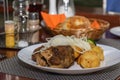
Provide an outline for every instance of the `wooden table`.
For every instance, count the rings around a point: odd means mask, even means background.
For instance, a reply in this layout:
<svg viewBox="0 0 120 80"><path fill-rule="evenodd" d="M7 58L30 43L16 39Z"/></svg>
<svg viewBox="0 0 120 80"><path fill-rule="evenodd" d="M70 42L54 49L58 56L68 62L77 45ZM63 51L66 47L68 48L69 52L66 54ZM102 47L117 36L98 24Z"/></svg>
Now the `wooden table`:
<svg viewBox="0 0 120 80"><path fill-rule="evenodd" d="M120 16L118 15L112 15L98 14L91 13L81 12L81 10L79 11L77 11L76 15L80 15L85 16L89 18L98 18L106 20L110 22L110 28L109 29L113 27L118 26L120 25ZM11 75L10 74L0 73L0 80L9 80L7 79L12 80L18 80L19 77L19 80L34 80L32 79L23 77ZM16 53L20 50L18 49L14 49L4 48L0 48L0 54L4 55L2 54L6 55L6 58L10 58L16 55L18 54ZM118 37L114 35L112 35L111 32L110 34L108 30L106 38L109 38L120 39L120 37Z"/></svg>

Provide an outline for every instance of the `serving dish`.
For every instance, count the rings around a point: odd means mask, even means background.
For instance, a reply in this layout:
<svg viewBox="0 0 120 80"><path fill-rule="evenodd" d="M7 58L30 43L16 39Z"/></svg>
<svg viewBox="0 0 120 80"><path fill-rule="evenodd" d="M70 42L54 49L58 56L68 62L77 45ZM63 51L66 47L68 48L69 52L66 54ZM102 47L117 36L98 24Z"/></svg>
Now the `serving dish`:
<svg viewBox="0 0 120 80"><path fill-rule="evenodd" d="M37 63L33 61L31 57L33 53L34 49L36 49L36 48L41 46L45 43L40 43L42 44L38 44L30 46L20 50L18 53L18 57L23 63L24 61L24 63L39 69L42 70L49 72L57 73L62 74L83 74L90 73L105 69L119 63L120 61L120 50L116 49L116 48L105 45L97 44L99 46L103 48L104 52L105 59L102 63L101 61L101 65L99 67L93 68L83 68L78 65L77 65L76 61L71 67L67 68L54 68L39 66L35 64Z"/></svg>
<svg viewBox="0 0 120 80"><path fill-rule="evenodd" d="M91 39L95 40L99 40L102 36L105 31L109 28L110 24L109 22L101 19L91 18L89 18L90 23L92 24L95 20L99 23L100 27L101 28L97 29L93 28L92 30L90 29L83 29L85 30L81 29L70 29L70 30L55 28L50 31L55 35L62 34L66 36L67 36L75 35L77 37L86 36Z"/></svg>

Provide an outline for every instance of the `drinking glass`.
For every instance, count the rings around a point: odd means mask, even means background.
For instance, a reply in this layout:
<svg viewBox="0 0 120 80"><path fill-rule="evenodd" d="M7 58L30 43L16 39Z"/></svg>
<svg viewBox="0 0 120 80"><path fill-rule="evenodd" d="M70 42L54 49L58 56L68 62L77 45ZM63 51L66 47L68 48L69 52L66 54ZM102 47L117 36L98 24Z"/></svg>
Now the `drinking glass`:
<svg viewBox="0 0 120 80"><path fill-rule="evenodd" d="M15 46L15 37L14 32L15 30L14 25L14 21L10 20L6 20L5 23L5 43L6 47L7 47L11 48Z"/></svg>
<svg viewBox="0 0 120 80"><path fill-rule="evenodd" d="M70 17L75 15L74 1L75 0L59 0L58 3L58 14L63 14L64 13L66 17Z"/></svg>

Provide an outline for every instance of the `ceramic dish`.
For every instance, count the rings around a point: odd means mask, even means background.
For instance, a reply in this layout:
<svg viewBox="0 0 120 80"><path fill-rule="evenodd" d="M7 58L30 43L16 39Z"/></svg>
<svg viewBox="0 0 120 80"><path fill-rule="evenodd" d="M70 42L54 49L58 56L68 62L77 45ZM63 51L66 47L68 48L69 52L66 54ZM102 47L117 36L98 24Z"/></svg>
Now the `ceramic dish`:
<svg viewBox="0 0 120 80"><path fill-rule="evenodd" d="M38 68L38 69L46 71L51 72L62 74L82 74L94 72L107 68L116 64L120 62L120 50L116 49L116 48L105 45L98 45L100 46L104 49L104 53L105 59L101 64L99 67L93 68L89 68L87 69L81 68L75 61L74 65L71 66L71 67L64 69L65 68L60 69L62 68L53 68L40 66L36 65L36 61L35 63L31 58L32 53L33 55L33 50L38 47L42 45L43 44L37 44L35 45L34 45L27 47L23 49L18 52L18 58L25 63L31 66Z"/></svg>
<svg viewBox="0 0 120 80"><path fill-rule="evenodd" d="M116 26L118 27L114 27L110 29L110 32L115 35L120 37L120 26Z"/></svg>

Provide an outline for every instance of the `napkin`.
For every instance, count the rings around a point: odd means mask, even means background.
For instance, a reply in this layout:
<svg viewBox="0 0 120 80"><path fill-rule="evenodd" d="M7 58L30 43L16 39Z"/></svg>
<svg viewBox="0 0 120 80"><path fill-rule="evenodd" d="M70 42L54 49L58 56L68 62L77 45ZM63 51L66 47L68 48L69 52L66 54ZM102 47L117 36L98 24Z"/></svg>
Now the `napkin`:
<svg viewBox="0 0 120 80"><path fill-rule="evenodd" d="M41 12L41 14L43 18L43 19L48 27L52 29L56 27L58 24L63 22L66 18L67 17L63 14L54 14L54 15L46 13L47 12Z"/></svg>

